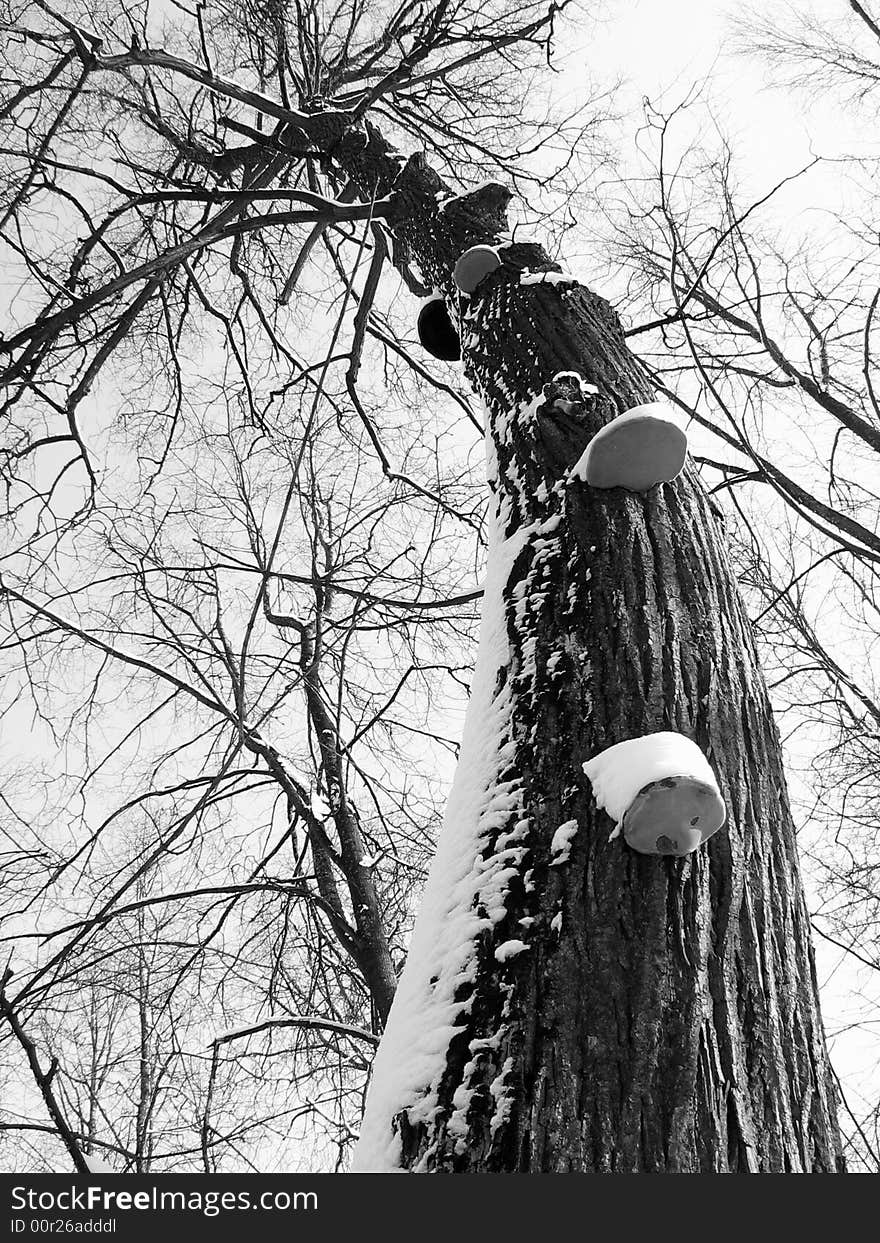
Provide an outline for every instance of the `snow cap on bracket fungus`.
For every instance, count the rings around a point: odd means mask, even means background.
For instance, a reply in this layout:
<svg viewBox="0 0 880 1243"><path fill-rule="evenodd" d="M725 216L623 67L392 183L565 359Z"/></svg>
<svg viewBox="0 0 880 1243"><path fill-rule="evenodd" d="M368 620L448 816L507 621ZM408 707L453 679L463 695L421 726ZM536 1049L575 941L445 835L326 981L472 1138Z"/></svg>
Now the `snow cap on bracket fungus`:
<svg viewBox="0 0 880 1243"><path fill-rule="evenodd" d="M697 744L679 733L663 731L615 744L582 765L591 784L596 802L617 823L612 838L622 833L628 845L640 853L681 856L692 852L725 824L726 809L711 767Z"/></svg>
<svg viewBox="0 0 880 1243"><path fill-rule="evenodd" d="M601 488L623 487L633 491L646 491L655 485L675 479L684 467L688 442L677 411L666 402L651 402L639 405L617 416L594 436L570 474L594 487Z"/></svg>
<svg viewBox="0 0 880 1243"><path fill-rule="evenodd" d="M463 293L472 294L484 278L502 264L498 249L485 245L476 245L465 251L457 261L453 270L453 278L457 286Z"/></svg>
<svg viewBox="0 0 880 1243"><path fill-rule="evenodd" d="M423 302L417 320L417 331L420 343L426 351L442 361L458 361L461 357L461 349L459 336L442 295L434 294Z"/></svg>

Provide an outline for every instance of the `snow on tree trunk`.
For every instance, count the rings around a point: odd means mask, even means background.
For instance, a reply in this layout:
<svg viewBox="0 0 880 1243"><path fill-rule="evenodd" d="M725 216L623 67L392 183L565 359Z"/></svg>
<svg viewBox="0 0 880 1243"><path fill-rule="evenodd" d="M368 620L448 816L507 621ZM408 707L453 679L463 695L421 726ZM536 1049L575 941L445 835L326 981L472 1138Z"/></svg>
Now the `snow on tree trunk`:
<svg viewBox="0 0 880 1243"><path fill-rule="evenodd" d="M489 474L497 525L488 567L481 643L460 764L409 957L376 1061L355 1168L437 1171L835 1171L842 1163L806 913L777 734L752 637L713 512L690 466L677 481L642 494L592 489L571 473L592 435L622 411L655 397L607 302L562 275L539 246L505 241L506 190L494 184L455 198L420 156L404 162L373 129L336 138L333 160L366 193L396 193L395 263L416 262L426 281L459 306L451 269L467 246L498 246L503 262L462 306L460 330L466 374L487 405ZM726 828L684 859L640 855L609 836L613 821L597 807L582 764L612 744L659 730L675 730L695 740L713 765L729 812Z"/></svg>

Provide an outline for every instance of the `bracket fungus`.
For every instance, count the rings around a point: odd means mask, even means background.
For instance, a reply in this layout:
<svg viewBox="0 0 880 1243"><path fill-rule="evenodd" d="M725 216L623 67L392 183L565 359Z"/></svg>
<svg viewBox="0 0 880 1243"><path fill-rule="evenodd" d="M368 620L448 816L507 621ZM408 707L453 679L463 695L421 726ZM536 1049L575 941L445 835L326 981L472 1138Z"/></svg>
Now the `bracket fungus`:
<svg viewBox="0 0 880 1243"><path fill-rule="evenodd" d="M453 279L460 290L466 294L472 294L484 278L502 265L500 255L495 248L485 245L476 245L465 251L457 261L453 270Z"/></svg>
<svg viewBox="0 0 880 1243"><path fill-rule="evenodd" d="M433 295L424 302L419 312L417 323L417 331L420 343L428 353L443 361L458 361L461 357L461 348L459 335L449 313L446 303L441 295Z"/></svg>
<svg viewBox="0 0 880 1243"><path fill-rule="evenodd" d="M632 491L644 492L657 484L674 480L684 467L688 444L687 435L674 408L666 402L651 402L636 406L617 416L594 436L570 474L594 487L603 488L623 487Z"/></svg>
<svg viewBox="0 0 880 1243"><path fill-rule="evenodd" d="M679 733L663 731L615 744L582 765L591 784L596 802L617 823L612 838L621 835L632 849L645 854L682 856L692 852L723 826L726 820L726 809L711 767L697 744Z"/></svg>

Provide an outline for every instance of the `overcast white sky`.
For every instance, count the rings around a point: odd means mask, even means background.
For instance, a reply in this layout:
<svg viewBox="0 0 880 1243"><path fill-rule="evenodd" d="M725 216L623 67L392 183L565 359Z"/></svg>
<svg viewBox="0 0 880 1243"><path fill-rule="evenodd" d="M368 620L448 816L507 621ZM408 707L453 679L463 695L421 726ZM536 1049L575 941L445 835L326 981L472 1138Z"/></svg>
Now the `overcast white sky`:
<svg viewBox="0 0 880 1243"><path fill-rule="evenodd" d="M616 104L636 107L646 95L656 105L673 106L686 97L696 84L712 76L705 93L706 103L731 141L745 190L759 191L806 164L813 155L839 156L843 149L880 152L870 108L847 108L826 93L815 99L775 85L769 68L760 58L736 53L733 19L744 16L752 6L733 0L611 0L601 8L606 16L586 34L579 48L564 57L568 79L576 90L579 67L585 64L610 77L618 73L623 85ZM755 7L767 17L812 13L825 29L848 18L848 0L769 0ZM810 188L808 208L838 205L842 183L830 174Z"/></svg>

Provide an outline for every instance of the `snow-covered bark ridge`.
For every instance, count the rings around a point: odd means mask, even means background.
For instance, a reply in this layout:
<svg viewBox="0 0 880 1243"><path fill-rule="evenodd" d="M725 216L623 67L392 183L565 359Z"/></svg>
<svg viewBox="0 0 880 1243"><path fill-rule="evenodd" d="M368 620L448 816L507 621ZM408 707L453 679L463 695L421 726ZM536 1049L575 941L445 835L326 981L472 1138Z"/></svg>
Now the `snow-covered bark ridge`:
<svg viewBox="0 0 880 1243"><path fill-rule="evenodd" d="M482 608L480 641L458 764L435 857L427 881L411 946L376 1060L354 1164L355 1171L393 1171L401 1166L400 1125L394 1122L405 1110L407 1126L431 1120L437 1107L437 1090L446 1067L447 1049L467 1000L468 986L474 982L479 936L503 917L508 882L523 860L528 824L520 818L521 801L516 780L504 778L514 749L509 740L510 687L505 675L510 661L504 593L512 567L526 540L521 530L507 536L503 519L496 515L491 534ZM466 1088L460 1090L456 1108L465 1113L469 1099Z"/></svg>

